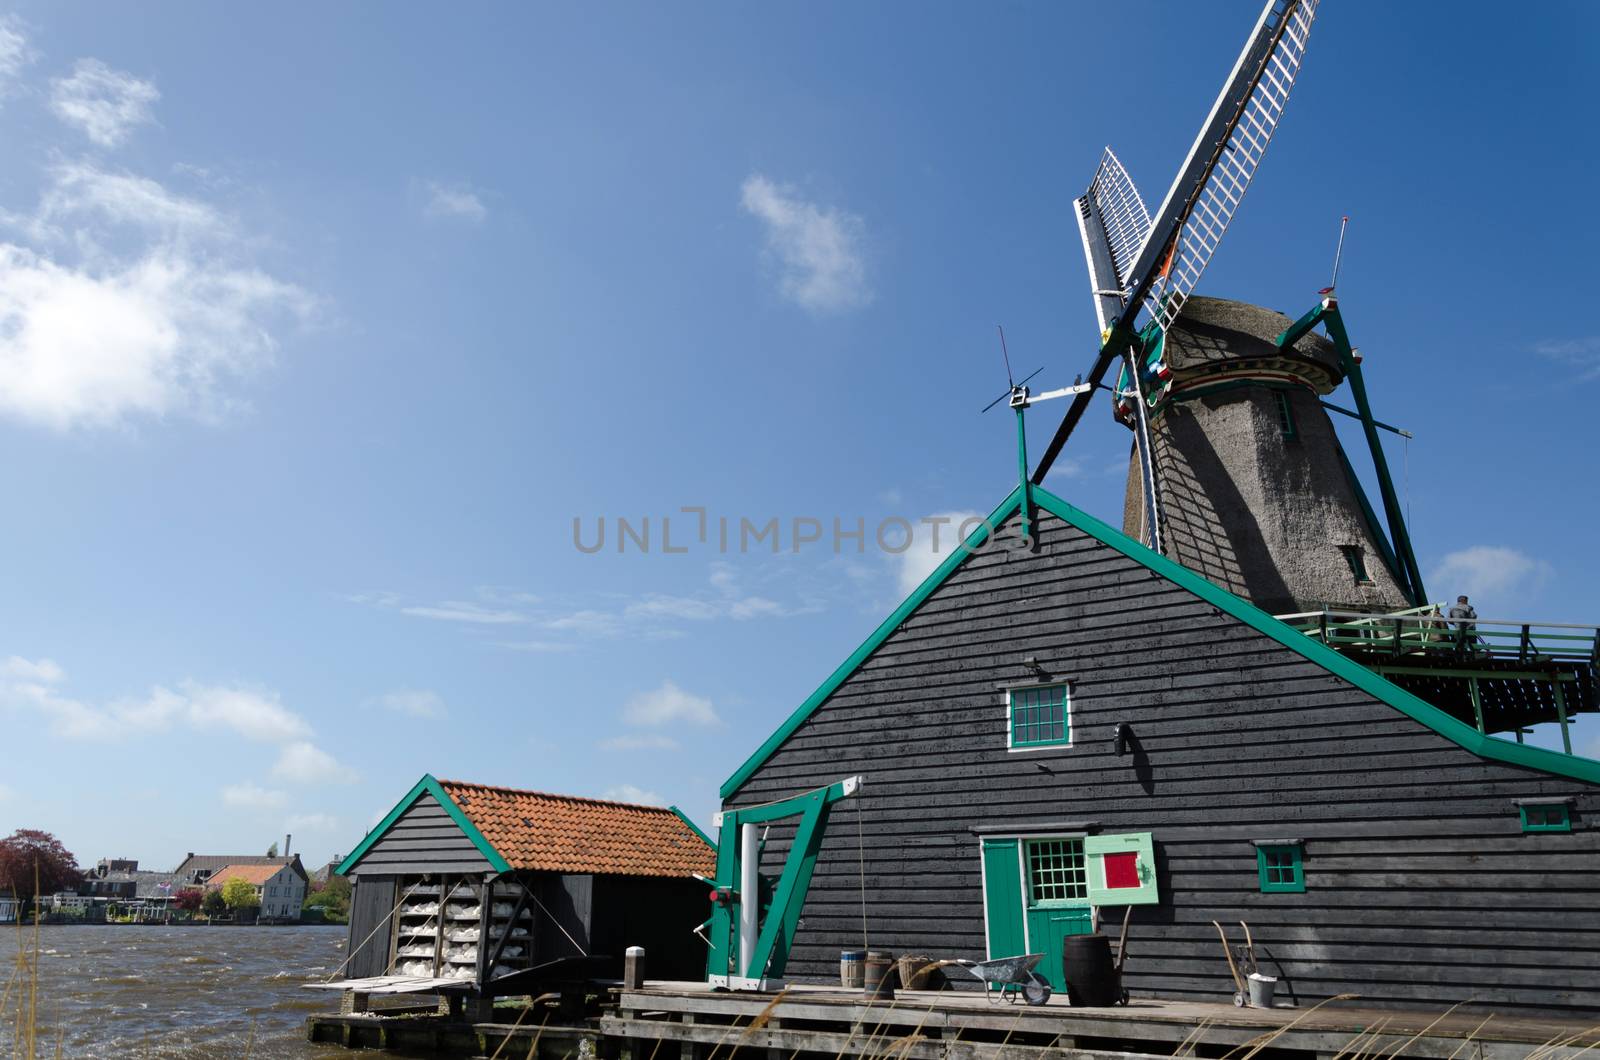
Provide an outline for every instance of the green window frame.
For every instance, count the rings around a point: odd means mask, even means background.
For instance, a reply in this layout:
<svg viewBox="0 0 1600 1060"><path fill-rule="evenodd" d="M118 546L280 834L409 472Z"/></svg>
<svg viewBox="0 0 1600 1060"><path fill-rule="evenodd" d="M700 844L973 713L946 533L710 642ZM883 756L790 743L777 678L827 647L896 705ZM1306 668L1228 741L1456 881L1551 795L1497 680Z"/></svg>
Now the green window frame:
<svg viewBox="0 0 1600 1060"><path fill-rule="evenodd" d="M1571 815L1566 802L1554 802L1552 803L1521 803L1519 807L1522 829L1523 833L1556 832L1572 832Z"/></svg>
<svg viewBox="0 0 1600 1060"><path fill-rule="evenodd" d="M1346 561L1357 584L1371 584L1372 580L1365 565L1363 550L1360 545L1341 545L1339 547Z"/></svg>
<svg viewBox="0 0 1600 1060"><path fill-rule="evenodd" d="M1282 436L1285 440L1297 440L1297 428L1288 391L1281 389L1274 389L1274 393L1280 429Z"/></svg>
<svg viewBox="0 0 1600 1060"><path fill-rule="evenodd" d="M1089 896L1088 871L1084 840L1071 838L1057 839L1028 839L1025 844L1028 896L1030 904L1042 907L1087 905Z"/></svg>
<svg viewBox="0 0 1600 1060"><path fill-rule="evenodd" d="M1306 889L1304 872L1302 843L1257 843L1256 848L1260 892L1265 893L1303 893Z"/></svg>
<svg viewBox="0 0 1600 1060"><path fill-rule="evenodd" d="M1008 749L1024 749L1071 746L1070 694L1066 683L1009 689L1007 693L1008 713Z"/></svg>

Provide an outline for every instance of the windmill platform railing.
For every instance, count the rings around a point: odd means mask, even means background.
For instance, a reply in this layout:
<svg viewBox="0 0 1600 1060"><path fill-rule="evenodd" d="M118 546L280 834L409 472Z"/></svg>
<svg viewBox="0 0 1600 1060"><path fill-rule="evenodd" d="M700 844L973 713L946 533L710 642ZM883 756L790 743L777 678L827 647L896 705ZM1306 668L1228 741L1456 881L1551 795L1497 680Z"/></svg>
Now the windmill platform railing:
<svg viewBox="0 0 1600 1060"><path fill-rule="evenodd" d="M1351 657L1485 733L1514 733L1520 743L1531 725L1552 722L1560 725L1565 751L1571 752L1570 724L1577 714L1600 712L1600 626L1507 619L1451 619L1431 606L1382 615L1331 609L1276 616L1283 622Z"/></svg>

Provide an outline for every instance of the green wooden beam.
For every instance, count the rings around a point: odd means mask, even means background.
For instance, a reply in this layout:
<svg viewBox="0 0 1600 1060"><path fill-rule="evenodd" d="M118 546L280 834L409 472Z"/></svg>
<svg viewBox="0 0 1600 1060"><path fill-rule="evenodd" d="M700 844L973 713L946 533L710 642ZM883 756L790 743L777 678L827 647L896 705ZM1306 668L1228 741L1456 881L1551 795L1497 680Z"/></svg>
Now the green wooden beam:
<svg viewBox="0 0 1600 1060"><path fill-rule="evenodd" d="M1339 355L1352 391L1371 453L1389 526L1392 545L1407 579L1406 588L1414 606L1422 606L1427 600L1419 565L1415 557L1399 500L1396 493L1372 413L1360 366L1356 361L1336 303L1330 298L1324 304L1321 319Z"/></svg>
<svg viewBox="0 0 1600 1060"><path fill-rule="evenodd" d="M1304 315L1276 338L1275 343L1281 348L1290 348L1301 338L1312 331L1321 321L1326 309L1325 304L1320 303Z"/></svg>

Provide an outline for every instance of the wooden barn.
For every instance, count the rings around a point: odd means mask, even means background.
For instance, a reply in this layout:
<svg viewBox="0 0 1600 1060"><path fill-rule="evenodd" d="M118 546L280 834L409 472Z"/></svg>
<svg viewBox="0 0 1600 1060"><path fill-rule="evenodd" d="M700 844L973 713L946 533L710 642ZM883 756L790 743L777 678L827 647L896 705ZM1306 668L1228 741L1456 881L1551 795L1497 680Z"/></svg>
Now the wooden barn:
<svg viewBox="0 0 1600 1060"><path fill-rule="evenodd" d="M653 976L698 977L705 947L691 932L703 918L705 887L693 877L713 870L714 850L702 834L675 808L653 807L437 779L425 775L336 869L353 881L347 980L384 976L458 980L479 997L526 993L547 977L619 976L626 946L645 946Z"/></svg>
<svg viewBox="0 0 1600 1060"><path fill-rule="evenodd" d="M859 774L865 781L823 835L786 963L791 981L837 981L841 950L861 947L973 960L1043 951L1041 970L1060 987L1063 937L1103 927L1114 936L1132 908L1125 984L1134 996L1227 1000L1235 989L1214 920L1240 940L1239 921L1249 923L1263 973L1282 976L1278 997L1302 1003L1350 992L1373 1004L1445 1006L1462 1002L1549 1012L1600 1007L1600 762L1499 737L1422 699L1366 666L1035 486L1022 485L990 517L995 539L981 549L982 529L925 581L722 786L724 812L756 807ZM772 828L762 872L775 871L796 831ZM1019 546L1019 514L1027 502L1036 547Z"/></svg>

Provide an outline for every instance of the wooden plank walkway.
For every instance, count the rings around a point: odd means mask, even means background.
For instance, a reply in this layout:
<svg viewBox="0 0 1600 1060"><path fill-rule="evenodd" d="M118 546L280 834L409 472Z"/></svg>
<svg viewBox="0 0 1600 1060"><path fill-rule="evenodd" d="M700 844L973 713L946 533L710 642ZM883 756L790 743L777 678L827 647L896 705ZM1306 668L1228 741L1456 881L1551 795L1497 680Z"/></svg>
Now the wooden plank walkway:
<svg viewBox="0 0 1600 1060"><path fill-rule="evenodd" d="M624 1040L620 1051L643 1060L668 1042L678 1046L682 1060L707 1060L711 1053L728 1060L737 1050L766 1050L764 1060L784 1060L796 1052L842 1057L894 1054L904 1060L1077 1060L1173 1055L1181 1047L1190 1055L1215 1056L1271 1038L1271 1056L1331 1058L1343 1052L1422 1060L1524 1060L1536 1052L1542 1060L1600 1054L1600 1012L1593 1021L1481 1012L1445 1013L1363 1007L1352 1001L1335 1001L1319 1008L1238 1009L1230 1004L1136 999L1127 1007L1072 1009L1059 994L1041 1008L991 1003L978 991L901 991L893 1002L868 1002L857 992L829 986L794 986L779 996L713 992L703 983L658 983L621 993L615 1014L601 1019L605 1038Z"/></svg>

